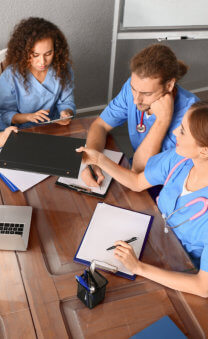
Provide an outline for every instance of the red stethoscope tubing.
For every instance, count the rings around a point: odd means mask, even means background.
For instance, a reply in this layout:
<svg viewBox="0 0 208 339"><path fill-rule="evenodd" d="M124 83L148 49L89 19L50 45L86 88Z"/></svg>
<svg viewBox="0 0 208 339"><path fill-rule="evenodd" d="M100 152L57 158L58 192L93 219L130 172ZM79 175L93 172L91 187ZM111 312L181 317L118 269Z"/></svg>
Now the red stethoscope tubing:
<svg viewBox="0 0 208 339"><path fill-rule="evenodd" d="M146 127L143 123L143 119L144 115L145 112L143 111L141 115L140 123L137 125L137 131L140 133L144 133L146 131Z"/></svg>
<svg viewBox="0 0 208 339"><path fill-rule="evenodd" d="M140 124L141 128L143 124L144 111L143 111L141 115Z"/></svg>

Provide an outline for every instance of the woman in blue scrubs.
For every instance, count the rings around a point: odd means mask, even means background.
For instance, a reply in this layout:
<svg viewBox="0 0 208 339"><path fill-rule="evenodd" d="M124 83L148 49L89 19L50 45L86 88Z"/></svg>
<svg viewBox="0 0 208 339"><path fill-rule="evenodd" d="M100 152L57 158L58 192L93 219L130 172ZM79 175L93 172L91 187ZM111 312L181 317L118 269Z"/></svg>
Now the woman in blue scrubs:
<svg viewBox="0 0 208 339"><path fill-rule="evenodd" d="M123 263L132 273L140 275L171 288L181 291L198 295L204 297L208 297L208 187L208 103L203 102L199 102L192 105L185 115L180 126L173 130L177 141L176 148L158 154L150 158L145 168L144 172L137 174L116 164L97 151L84 148L80 148L79 151L84 151L87 164L96 164L122 184L130 188L135 191L142 191L152 186L160 184L164 185L159 195L158 202L158 208L166 220L167 226L164 225L164 232L168 232L171 227L174 232L187 252L195 263L199 270L197 274L189 274L169 271L152 266L142 262L137 259L131 246L123 241L116 242L115 257Z"/></svg>
<svg viewBox="0 0 208 339"><path fill-rule="evenodd" d="M44 122L60 118L65 118L71 115L75 112L75 108L73 90L73 75L67 42L63 34L56 25L41 18L30 17L29 19L22 20L15 28L8 45L5 63L7 67L0 77L0 111L2 122L1 130L11 125L16 125L22 128L29 127L35 123ZM70 119L60 122L63 124L68 124Z"/></svg>

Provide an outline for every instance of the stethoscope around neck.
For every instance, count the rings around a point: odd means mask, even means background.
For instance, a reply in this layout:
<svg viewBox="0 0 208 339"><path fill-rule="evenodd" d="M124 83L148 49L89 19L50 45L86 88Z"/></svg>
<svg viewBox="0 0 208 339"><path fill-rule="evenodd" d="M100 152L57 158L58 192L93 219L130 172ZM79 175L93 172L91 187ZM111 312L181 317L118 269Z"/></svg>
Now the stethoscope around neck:
<svg viewBox="0 0 208 339"><path fill-rule="evenodd" d="M203 197L198 197L200 198L196 198L190 201L181 207L173 211L173 212L166 216L165 214L162 214L162 218L164 219L164 233L168 233L168 230L171 229L177 228L186 223L189 221L195 220L197 218L203 215L208 209L208 199ZM204 204L203 205L202 209L191 217L189 218L177 225L173 226L168 225L167 220L168 222L168 219L180 210L181 210L197 203L201 202ZM184 158L181 160L173 167L165 181L164 186L167 184L171 177L173 173L179 165L188 160L188 158ZM158 198L155 200L158 201Z"/></svg>
<svg viewBox="0 0 208 339"><path fill-rule="evenodd" d="M168 233L168 229L172 229L177 228L189 221L195 220L197 218L201 216L207 211L208 207L208 199L207 199L203 197L199 197L199 198L194 199L189 202L183 206L174 211L167 216L167 218L165 214L162 214L162 218L164 219L165 226L164 224L164 232L167 233ZM191 217L187 219L179 224L174 226L170 226L167 222L170 217L179 211L192 205L202 201L203 205L202 209Z"/></svg>
<svg viewBox="0 0 208 339"><path fill-rule="evenodd" d="M144 133L146 131L146 127L144 123L143 122L144 113L146 112L143 111L141 115L140 123L136 126L137 131L140 133Z"/></svg>
<svg viewBox="0 0 208 339"><path fill-rule="evenodd" d="M140 122L136 127L137 132L142 133L144 133L146 131L146 127L143 121L145 111L142 111L141 118L140 117ZM173 92L172 90L174 101L176 96L177 90L177 89L178 88L174 87ZM167 92L162 95L169 93L170 92Z"/></svg>

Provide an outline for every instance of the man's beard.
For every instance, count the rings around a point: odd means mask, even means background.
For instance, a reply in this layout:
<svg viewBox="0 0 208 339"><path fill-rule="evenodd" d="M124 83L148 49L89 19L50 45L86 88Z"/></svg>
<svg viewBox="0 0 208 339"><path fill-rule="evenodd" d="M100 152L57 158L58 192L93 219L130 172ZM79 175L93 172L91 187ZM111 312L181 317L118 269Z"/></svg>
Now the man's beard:
<svg viewBox="0 0 208 339"><path fill-rule="evenodd" d="M137 106L138 110L147 112L148 111L150 110L150 106L145 104L138 104Z"/></svg>

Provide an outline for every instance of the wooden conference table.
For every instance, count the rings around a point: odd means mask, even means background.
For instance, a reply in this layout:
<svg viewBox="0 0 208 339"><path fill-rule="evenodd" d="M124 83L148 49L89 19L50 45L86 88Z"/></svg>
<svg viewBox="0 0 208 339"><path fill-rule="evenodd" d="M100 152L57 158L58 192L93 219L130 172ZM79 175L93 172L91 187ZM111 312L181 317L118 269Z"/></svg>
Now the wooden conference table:
<svg viewBox="0 0 208 339"><path fill-rule="evenodd" d="M84 266L73 263L73 258L99 199L55 186L56 177L50 177L24 193L18 192L12 193L3 182L0 182L0 203L11 205L31 205L33 209L32 221L28 252L0 251L0 338L56 338L60 339L69 338L128 338L163 316L168 315L189 338L208 338L208 300L195 296L171 290L142 277L137 277L135 281L130 281L107 273L103 273L109 281L104 302L89 311L76 296L77 284L74 276L83 272ZM164 235L161 218L157 208L147 192L135 193L113 181L107 196L104 201L110 204L146 213L154 216L154 220L144 252L142 260L155 265L169 269L181 271L193 271L193 265L172 232ZM62 135L70 135L74 137L86 138L88 128L93 118L74 119L70 126L49 125L29 129L35 132ZM108 140L108 148L116 149L111 136ZM128 166L127 160L123 158L122 165Z"/></svg>

